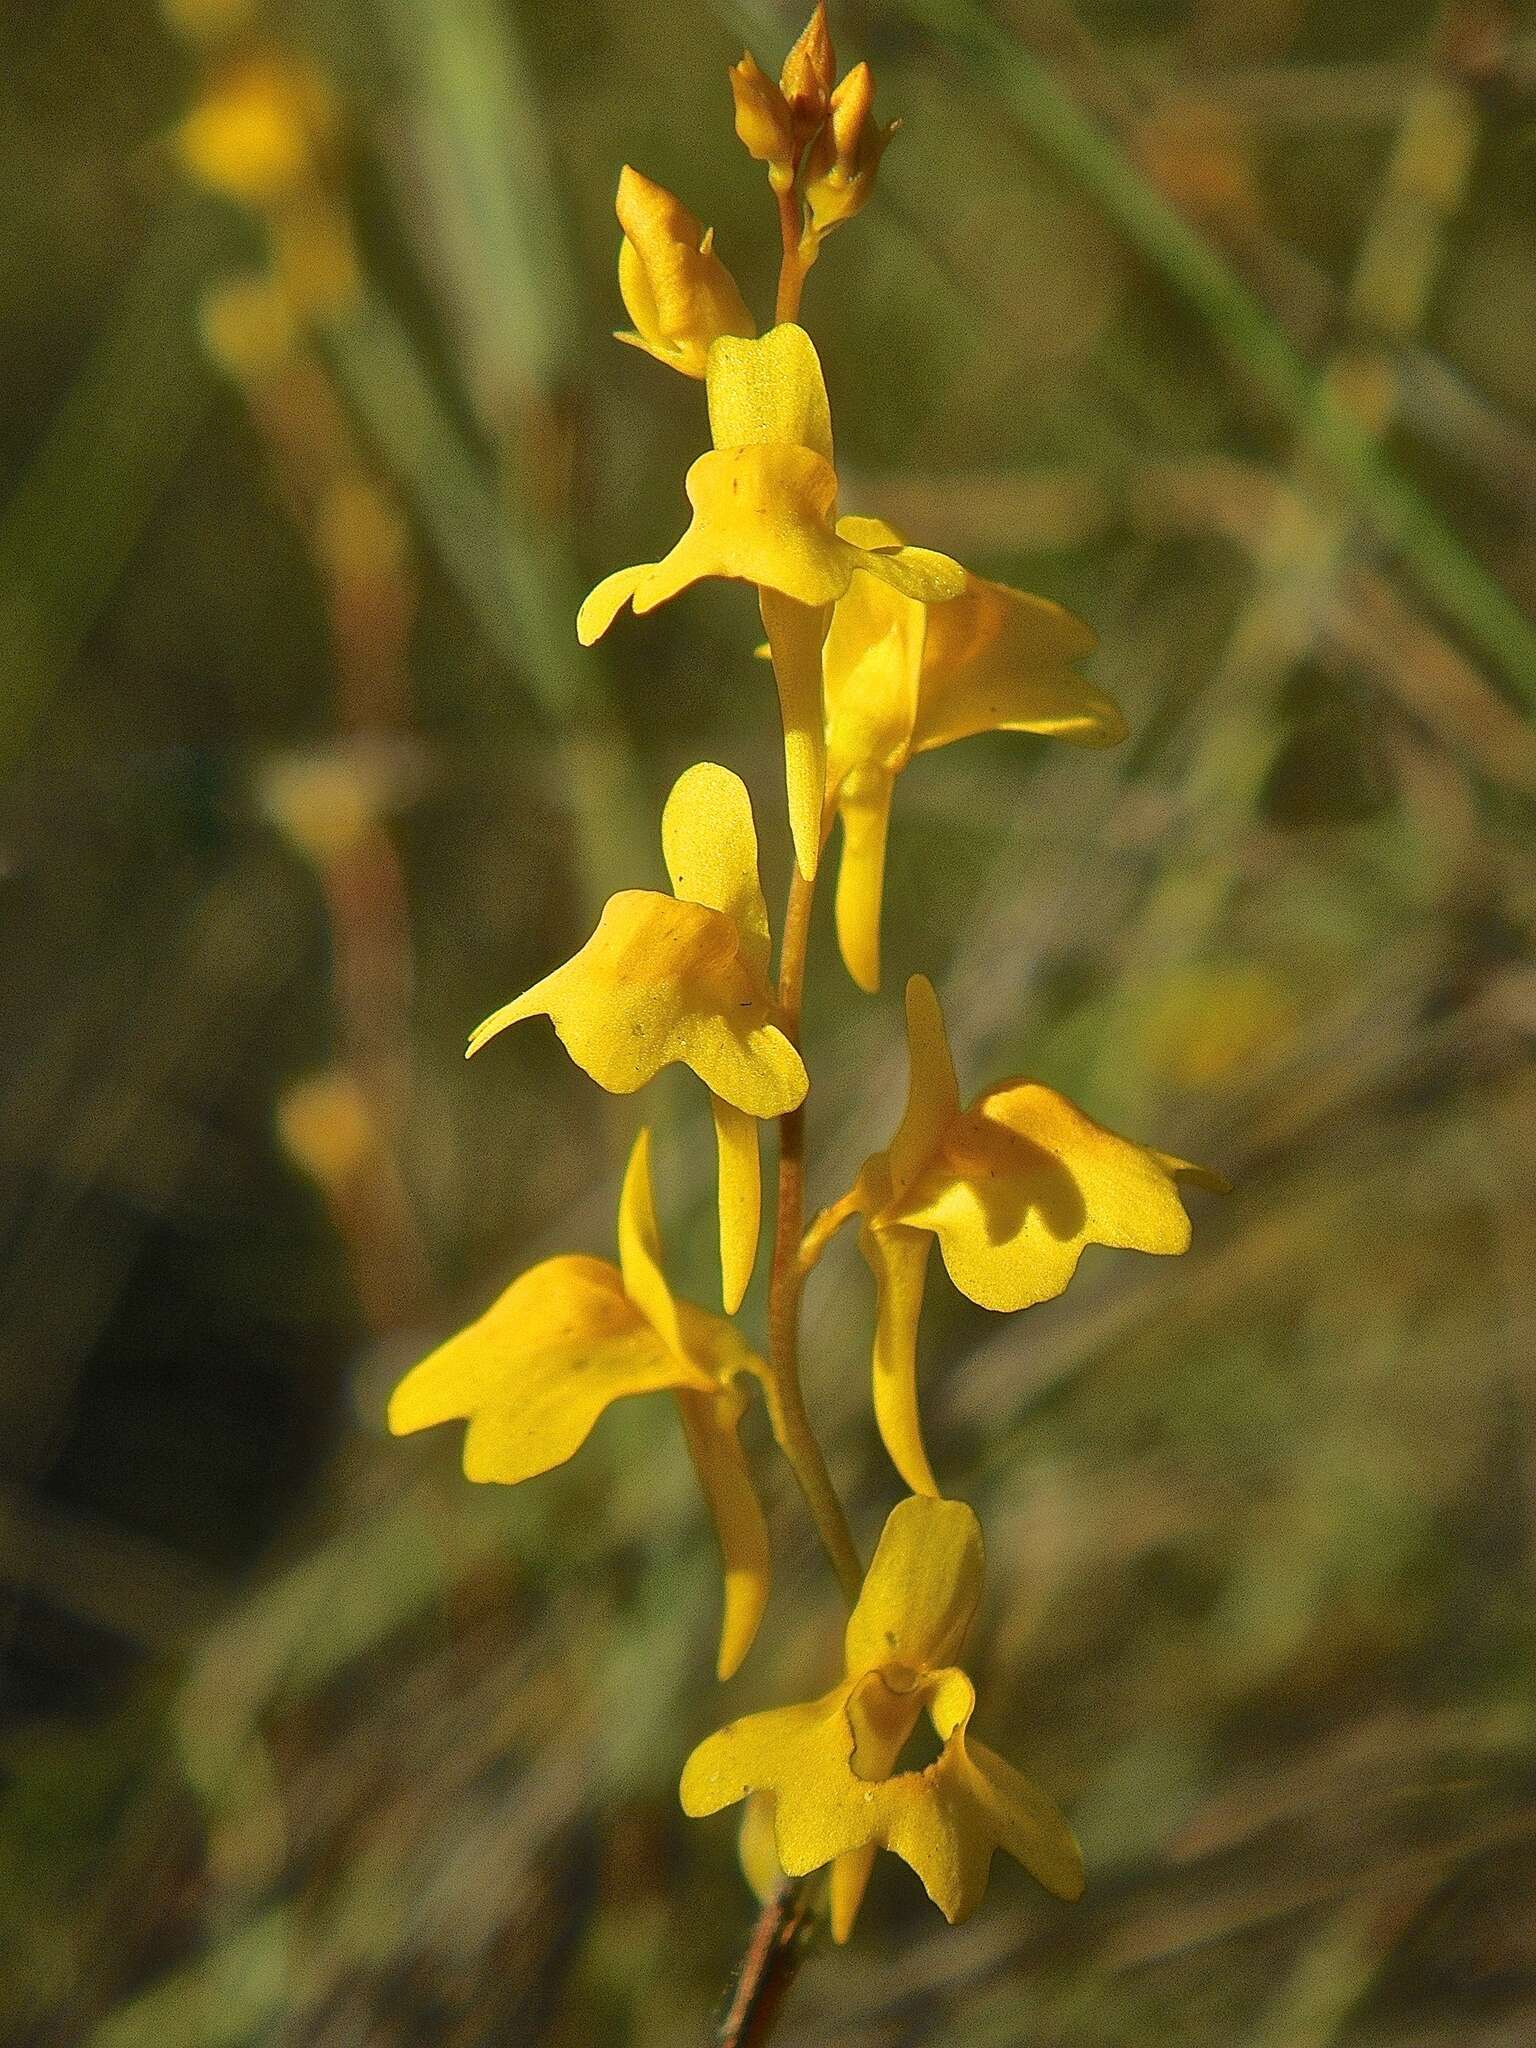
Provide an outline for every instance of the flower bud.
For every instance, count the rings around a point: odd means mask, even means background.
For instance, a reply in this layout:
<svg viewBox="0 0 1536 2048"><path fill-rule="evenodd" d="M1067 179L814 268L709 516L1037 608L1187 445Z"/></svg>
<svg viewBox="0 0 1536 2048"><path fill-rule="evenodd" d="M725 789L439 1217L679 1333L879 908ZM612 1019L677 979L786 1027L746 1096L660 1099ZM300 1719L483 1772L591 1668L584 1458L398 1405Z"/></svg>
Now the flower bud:
<svg viewBox="0 0 1536 2048"><path fill-rule="evenodd" d="M729 271L713 250L713 237L672 193L625 165L619 183L615 209L624 234L619 260L619 289L636 330L616 336L688 375L702 380L710 344L724 334L753 339L756 326Z"/></svg>
<svg viewBox="0 0 1536 2048"><path fill-rule="evenodd" d="M776 167L792 165L797 154L792 113L780 87L763 72L750 53L745 53L739 63L728 70L735 107L735 127L739 138L753 159Z"/></svg>
<svg viewBox="0 0 1536 2048"><path fill-rule="evenodd" d="M882 128L872 117L875 84L867 63L860 63L839 83L831 98L829 119L816 138L806 163L805 196L813 228L822 235L860 212L871 196L880 159L898 123Z"/></svg>
<svg viewBox="0 0 1536 2048"><path fill-rule="evenodd" d="M826 119L836 75L835 58L826 17L825 0L819 0L806 26L788 54L782 70L780 84L792 118L795 140L800 147L810 140Z"/></svg>

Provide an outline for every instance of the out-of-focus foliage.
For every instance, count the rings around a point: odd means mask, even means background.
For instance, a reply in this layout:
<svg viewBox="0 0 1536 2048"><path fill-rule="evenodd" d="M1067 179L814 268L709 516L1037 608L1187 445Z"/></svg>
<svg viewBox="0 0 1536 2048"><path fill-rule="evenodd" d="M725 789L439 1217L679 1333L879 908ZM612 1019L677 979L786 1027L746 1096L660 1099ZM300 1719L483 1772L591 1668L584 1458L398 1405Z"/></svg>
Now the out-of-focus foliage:
<svg viewBox="0 0 1536 2048"><path fill-rule="evenodd" d="M467 1029L575 949L611 888L664 886L653 822L679 768L708 756L755 788L770 903L787 876L776 721L743 592L711 585L581 651L575 601L607 569L660 554L684 516L665 491L707 442L699 389L619 346L612 191L623 160L679 193L766 322L777 242L759 171L736 145L726 70L746 40L774 67L799 22L775 6L503 0L57 0L0 21L3 405L0 409L0 887L7 917L0 1433L5 1553L0 2033L28 2044L675 2042L699 2038L751 1918L727 1822L685 1823L675 1791L683 1756L718 1720L834 1683L841 1619L795 1500L767 1460L776 1586L756 1651L723 1695L706 1686L719 1576L680 1443L647 1403L620 1404L576 1464L515 1491L465 1487L450 1432L401 1445L382 1433L387 1387L534 1257L606 1250L629 1125L532 1026L463 1066ZM1495 2044L1536 2027L1536 1495L1532 608L1536 588L1536 15L1504 0L850 2L833 10L840 55L871 60L894 138L872 202L811 273L804 309L831 386L845 504L1089 618L1131 740L1101 754L995 733L912 763L890 842L880 1000L848 983L822 904L807 1009L814 1198L831 1199L900 1113L904 976L933 974L967 1074L1026 1073L1238 1185L1177 1263L1088 1254L1067 1295L1006 1322L936 1289L923 1325L928 1448L988 1528L988 1596L967 1652L984 1707L976 1732L1060 1797L1085 1847L1088 1893L1069 1910L1000 1868L984 1911L952 1933L887 1858L848 1952L806 1966L778 2035L792 2044ZM866 1426L869 1279L840 1241L809 1293L807 1384L867 1550L895 1496ZM657 1180L681 1292L712 1287L713 1144L699 1091L660 1083Z"/></svg>

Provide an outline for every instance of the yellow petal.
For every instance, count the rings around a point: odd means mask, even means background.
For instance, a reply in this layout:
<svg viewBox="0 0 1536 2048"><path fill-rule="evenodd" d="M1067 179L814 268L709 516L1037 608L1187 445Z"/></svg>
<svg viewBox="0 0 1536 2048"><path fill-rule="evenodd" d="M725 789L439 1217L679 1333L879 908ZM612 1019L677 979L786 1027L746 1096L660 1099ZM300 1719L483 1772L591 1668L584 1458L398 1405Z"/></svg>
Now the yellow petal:
<svg viewBox="0 0 1536 2048"><path fill-rule="evenodd" d="M680 1789L682 1807L691 1817L703 1817L758 1791L773 1794L776 1851L783 1870L800 1877L869 1840L874 1788L856 1776L848 1763L854 1740L846 1704L859 1681L848 1681L816 1701L751 1715L726 1726L700 1743L685 1763Z"/></svg>
<svg viewBox="0 0 1536 2048"><path fill-rule="evenodd" d="M768 1120L787 1114L804 1100L808 1087L808 1076L799 1052L776 1026L762 1027L721 1018L699 1019L684 1060L716 1095L754 1117Z"/></svg>
<svg viewBox="0 0 1536 2048"><path fill-rule="evenodd" d="M834 602L847 587L855 566L867 559L835 537L829 521L837 483L829 464L807 448L777 445L710 452L694 461L684 482L694 515L686 533L663 560L612 574L595 588L578 613L578 634L585 645L600 637L627 599L639 614L647 613L707 576L739 580L778 590L804 604L817 607Z"/></svg>
<svg viewBox="0 0 1536 2048"><path fill-rule="evenodd" d="M1059 738L1090 747L1107 747L1123 741L1128 729L1125 718L1112 699L1071 670L995 673L981 668L960 672L940 684L922 686L913 739L913 752L923 752L981 732L1001 729Z"/></svg>
<svg viewBox="0 0 1536 2048"><path fill-rule="evenodd" d="M1092 628L1070 611L1046 599L968 574L961 592L929 621L924 664L925 672L936 679L987 662L1033 671L1086 659L1099 644Z"/></svg>
<svg viewBox="0 0 1536 2048"><path fill-rule="evenodd" d="M742 580L817 608L836 602L859 570L878 576L908 596L938 602L964 587L964 571L946 557L916 548L869 553L836 536L831 523L837 480L829 462L808 447L777 442L714 450L695 460L684 482L693 513L688 530L663 560L612 573L589 594L577 616L578 637L587 645L603 635L626 600L638 614L648 613L706 576Z"/></svg>
<svg viewBox="0 0 1536 2048"><path fill-rule="evenodd" d="M939 1491L924 1450L916 1391L917 1339L931 1239L926 1231L865 1226L859 1242L877 1281L877 1309L872 1361L874 1413L881 1440L903 1480L916 1494L936 1496Z"/></svg>
<svg viewBox="0 0 1536 2048"><path fill-rule="evenodd" d="M729 68L737 135L755 160L784 168L792 178L797 151L791 114L780 87L763 72L750 53L745 53L739 63Z"/></svg>
<svg viewBox="0 0 1536 2048"><path fill-rule="evenodd" d="M643 1127L634 1140L621 1191L618 1218L618 1238L623 1286L628 1297L641 1312L674 1358L684 1361L688 1356L679 1319L678 1306L665 1277L659 1228L655 1212L650 1171L650 1132Z"/></svg>
<svg viewBox="0 0 1536 2048"><path fill-rule="evenodd" d="M828 606L803 604L766 586L760 590L760 607L771 651L779 695L784 738L788 811L797 864L807 880L814 878L819 859L826 781L826 758L821 659L822 644L831 614Z"/></svg>
<svg viewBox="0 0 1536 2048"><path fill-rule="evenodd" d="M1114 702L1070 666L1093 650L1095 637L1083 621L1046 599L968 576L963 594L928 616L913 742L913 751L924 751L985 730L1019 730L1060 737L1093 747L1114 744L1125 737L1125 719Z"/></svg>
<svg viewBox="0 0 1536 2048"><path fill-rule="evenodd" d="M679 776L667 800L662 819L662 850L675 896L729 915L741 934L741 958L766 981L771 951L767 909L759 878L758 845L749 793L739 777L715 763L698 763Z"/></svg>
<svg viewBox="0 0 1536 2048"><path fill-rule="evenodd" d="M660 319L655 296L640 253L627 234L621 242L618 259L618 278L621 298L635 326L634 332L617 331L615 337L650 354L656 350L660 327ZM623 189L624 174L621 170L620 193Z"/></svg>
<svg viewBox="0 0 1536 2048"><path fill-rule="evenodd" d="M797 325L786 322L755 341L723 337L710 349L706 377L711 435L716 450L786 443L811 450L831 466L834 460L829 407L820 361L809 335Z"/></svg>
<svg viewBox="0 0 1536 2048"><path fill-rule="evenodd" d="M1024 1866L1047 1890L1069 1902L1082 1896L1084 1877L1081 1850L1055 1802L1002 1758L979 1742L970 1742L961 1751L970 1766L967 1786L982 1823L990 1828L999 1846Z"/></svg>
<svg viewBox="0 0 1536 2048"><path fill-rule="evenodd" d="M754 1641L769 1594L770 1556L766 1523L737 1433L745 1394L733 1386L711 1395L683 1389L676 1394L690 1453L714 1523L724 1571L724 1607L716 1673L722 1682L735 1674Z"/></svg>
<svg viewBox="0 0 1536 2048"><path fill-rule="evenodd" d="M909 758L916 707L926 608L869 575L857 575L835 607L823 654L829 781L834 793L848 774L870 766L895 774ZM839 530L856 523L844 520Z"/></svg>
<svg viewBox="0 0 1536 2048"><path fill-rule="evenodd" d="M577 635L581 645L590 646L605 635L622 607L632 599L638 586L654 565L646 564L615 571L603 579L584 599L577 616Z"/></svg>
<svg viewBox="0 0 1536 2048"><path fill-rule="evenodd" d="M723 1304L727 1315L735 1315L750 1282L759 1243L761 1195L757 1120L714 1096L710 1097L717 1142L719 1234Z"/></svg>
<svg viewBox="0 0 1536 2048"><path fill-rule="evenodd" d="M941 1757L923 1773L903 1774L877 1789L877 1803L881 1809L880 1840L914 1869L931 1898L952 1923L967 1917L983 1896L994 1848L1002 1847L1054 1894L1069 1900L1080 1896L1083 1882L1081 1856L1067 1823L1051 1799L980 1743L968 1749L966 1729L974 1704L974 1691L961 1671L946 1672L930 1707L936 1730L945 1744Z"/></svg>
<svg viewBox="0 0 1536 2048"><path fill-rule="evenodd" d="M962 592L928 616L912 750L925 751L975 733L998 729L1031 731L1095 746L1112 745L1125 736L1125 720L1114 702L1070 666L1093 651L1097 640L1091 629L1064 608L1037 596L967 575Z"/></svg>
<svg viewBox="0 0 1536 2048"><path fill-rule="evenodd" d="M480 1024L469 1043L471 1056L506 1027L535 1015L548 1014L574 1061L611 1093L633 1093L671 1061L686 1064L719 1096L756 1117L780 1116L803 1101L808 1082L799 1054L770 1018L770 1002L763 980L741 957L741 931L726 913L650 891L623 891L608 900L593 936L571 960Z"/></svg>
<svg viewBox="0 0 1536 2048"><path fill-rule="evenodd" d="M516 1279L488 1311L410 1371L395 1390L387 1415L392 1432L405 1434L452 1419L469 1419L464 1461L467 1477L511 1484L560 1465L578 1449L607 1405L621 1397L682 1386L712 1387L711 1378L688 1360L669 1352L626 1294L619 1273L605 1261L572 1256L549 1259Z"/></svg>
<svg viewBox="0 0 1536 2048"><path fill-rule="evenodd" d="M634 599L637 612L650 611L688 583L707 575L734 578L770 588L811 607L831 603L846 590L855 566L865 558L837 539L830 523L837 482L831 466L818 454L800 446L770 445L720 450L697 458L684 483L695 514L689 530L668 558L651 572Z"/></svg>
<svg viewBox="0 0 1536 2048"><path fill-rule="evenodd" d="M854 982L867 993L877 993L880 979L880 929L886 844L894 777L880 768L856 769L843 780L838 793L838 812L844 833L835 898L835 921L841 955Z"/></svg>
<svg viewBox="0 0 1536 2048"><path fill-rule="evenodd" d="M868 1876L871 1849L882 1845L906 1860L950 1921L963 1919L981 1899L995 1848L1002 1846L1057 1895L1074 1899L1082 1887L1081 1857L1065 1821L1052 1801L980 1743L967 1749L966 1729L975 1699L964 1672L946 1668L903 1703L878 1672L846 1682L820 1700L747 1717L711 1735L690 1755L682 1776L681 1801L688 1814L699 1817L753 1794L772 1797L777 1861L792 1877L846 1858L833 1878L834 1913L844 1938ZM876 1720L910 1728L913 1706L923 1698L945 1748L933 1765L880 1780L860 1777L852 1765L856 1728L870 1710Z"/></svg>
<svg viewBox="0 0 1536 2048"><path fill-rule="evenodd" d="M845 1682L816 1701L767 1710L733 1721L698 1744L685 1763L680 1785L681 1804L689 1817L704 1817L757 1792L777 1792L781 1783L795 1781L806 1758L813 1758L812 1776L831 1780L839 1793L850 1774L847 1761L854 1742L845 1707L852 1685ZM797 1875L816 1865L807 1862L796 1869L785 1863L788 1874Z"/></svg>
<svg viewBox="0 0 1536 2048"><path fill-rule="evenodd" d="M887 1153L893 1198L899 1203L909 1185L940 1144L951 1122L959 1113L958 1089L941 1010L933 984L923 975L913 975L906 985L905 1004L909 1057L908 1097L903 1117Z"/></svg>
<svg viewBox="0 0 1536 2048"><path fill-rule="evenodd" d="M872 1674L867 1682L852 1689L846 1709L855 1739L850 1764L855 1776L869 1784L888 1778L923 1710L924 1694L919 1686L902 1693L893 1692L881 1677ZM872 1840L838 1855L831 1864L829 1888L829 1919L834 1940L840 1944L849 1938L871 1874L878 1844Z"/></svg>
<svg viewBox="0 0 1536 2048"><path fill-rule="evenodd" d="M980 1527L972 1510L962 1502L915 1496L899 1503L889 1516L846 1631L845 1658L849 1677L895 1667L914 1675L946 1667L957 1656L979 1601L984 1561ZM865 1775L881 1776L889 1771L901 1747L900 1740L886 1761L865 1771L860 1757L854 1764Z"/></svg>
<svg viewBox="0 0 1536 2048"><path fill-rule="evenodd" d="M840 517L837 522L837 533L856 546L865 549L896 549L905 545L904 536L886 522L869 516L851 514Z"/></svg>
<svg viewBox="0 0 1536 2048"><path fill-rule="evenodd" d="M936 551L912 546L903 546L894 550L856 550L852 567L881 579L903 595L933 605L940 605L959 596L966 586L966 571L953 559Z"/></svg>
<svg viewBox="0 0 1536 2048"><path fill-rule="evenodd" d="M949 1128L942 1147L889 1211L893 1220L935 1232L953 1283L973 1301L995 1310L1015 1310L1052 1298L1066 1287L1086 1246L1094 1243L1165 1255L1187 1250L1191 1226L1165 1158L1106 1130L1055 1091L1036 1083L1017 1080L988 1091Z"/></svg>
<svg viewBox="0 0 1536 2048"><path fill-rule="evenodd" d="M714 1386L725 1386L744 1374L763 1381L767 1370L763 1362L746 1342L732 1321L680 1298L676 1303L684 1347L690 1362L709 1375Z"/></svg>

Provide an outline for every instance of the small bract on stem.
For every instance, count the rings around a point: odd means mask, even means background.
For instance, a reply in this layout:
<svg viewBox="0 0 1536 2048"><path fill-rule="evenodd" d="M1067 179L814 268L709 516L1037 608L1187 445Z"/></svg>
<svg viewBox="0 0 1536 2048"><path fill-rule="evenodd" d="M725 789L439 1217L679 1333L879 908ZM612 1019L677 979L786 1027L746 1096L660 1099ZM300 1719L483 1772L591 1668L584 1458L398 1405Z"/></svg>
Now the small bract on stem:
<svg viewBox="0 0 1536 2048"><path fill-rule="evenodd" d="M547 1016L578 1065L610 1092L638 1091L669 1063L687 1065L709 1090L718 1151L722 1317L674 1297L664 1273L644 1132L623 1183L617 1267L584 1255L545 1260L405 1378L390 1409L397 1431L464 1417L468 1476L513 1484L563 1463L619 1397L672 1394L720 1548L724 1587L717 1673L733 1674L755 1640L769 1597L769 1534L737 1426L756 1385L848 1609L841 1675L820 1698L735 1719L696 1746L682 1773L682 1805L696 1816L742 1802L741 1866L765 1904L722 2041L764 2041L818 1915L847 1941L881 1848L907 1864L949 1920L974 1910L999 1847L1063 1900L1083 1888L1079 1849L1054 1801L970 1732L977 1692L957 1659L982 1592L982 1531L969 1505L944 1497L922 1436L918 1378L919 1312L934 1243L955 1286L984 1308L1012 1313L1060 1294L1091 1244L1177 1254L1190 1238L1179 1185L1217 1177L1106 1130L1064 1097L1025 1077L992 1084L963 1108L935 989L919 974L906 987L911 1079L904 1116L846 1193L806 1224L808 1074L800 1040L818 864L835 825L843 830L834 923L853 983L878 993L884 861L896 779L918 754L991 729L1106 747L1126 732L1120 710L1077 670L1095 646L1090 629L1050 601L985 580L868 516L840 516L830 408L818 353L799 321L804 284L826 238L864 209L893 129L873 122L874 78L862 63L839 81L824 5L818 5L774 82L748 54L729 72L738 138L767 172L782 245L773 326L761 334L709 232L678 198L628 166L619 177L620 290L634 325L618 337L704 387L711 445L687 470L691 524L665 557L608 574L580 606L582 644L714 577L754 591L775 679L784 743L784 803L793 855L774 975L752 799L725 766L697 763L673 787L661 830L670 894L638 886L612 897L586 945L478 1027L471 1052L524 1019ZM872 1420L907 1493L887 1516L868 1574L801 1390L802 1288L842 1225L856 1216L877 1299L870 1371ZM758 1258L758 1124L777 1128L777 1170L762 1352L734 1329ZM940 1748L924 1768L903 1768L903 1748L925 1717Z"/></svg>

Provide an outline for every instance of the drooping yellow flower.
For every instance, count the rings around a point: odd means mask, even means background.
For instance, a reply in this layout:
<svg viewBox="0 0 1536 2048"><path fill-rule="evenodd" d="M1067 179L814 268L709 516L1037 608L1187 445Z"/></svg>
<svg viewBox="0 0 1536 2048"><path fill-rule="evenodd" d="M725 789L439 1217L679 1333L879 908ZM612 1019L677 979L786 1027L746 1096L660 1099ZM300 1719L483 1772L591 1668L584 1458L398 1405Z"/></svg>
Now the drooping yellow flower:
<svg viewBox="0 0 1536 2048"><path fill-rule="evenodd" d="M747 1401L745 1379L764 1370L729 1323L673 1296L665 1278L649 1173L649 1133L642 1130L633 1147L623 1186L618 1217L619 1267L593 1257L561 1256L545 1260L513 1282L487 1312L413 1368L396 1388L387 1412L391 1432L405 1434L452 1420L467 1419L463 1469L470 1480L512 1484L555 1468L576 1453L608 1405L627 1396L670 1390L676 1397L690 1454L715 1525L724 1568L725 1596L718 1664L721 1679L736 1671L755 1637L769 1589L769 1552L765 1522L736 1430Z"/></svg>
<svg viewBox="0 0 1536 2048"><path fill-rule="evenodd" d="M834 522L837 487L827 395L816 350L802 328L786 322L756 341L724 336L709 349L706 383L713 449L693 462L685 481L694 516L684 536L662 560L616 571L597 585L580 608L577 633L585 646L603 636L626 601L645 614L706 576L740 580L757 585L781 699L790 819L799 866L809 878L819 855L826 766L820 654L832 607L861 571L915 600L934 603L960 594L965 571L945 556L896 543L865 546L839 533Z"/></svg>
<svg viewBox="0 0 1536 2048"><path fill-rule="evenodd" d="M624 236L619 255L619 289L636 331L619 331L615 338L640 348L691 378L703 379L710 344L720 336L753 337L757 328L729 271L713 249L713 237L672 193L626 164L620 174L615 207Z"/></svg>
<svg viewBox="0 0 1536 2048"><path fill-rule="evenodd" d="M1072 668L1097 644L1090 628L1053 602L966 574L962 594L934 607L866 578L857 579L835 609L823 652L828 754L828 803L842 820L843 842L836 898L836 922L843 959L857 984L872 994L879 984L879 938L886 839L895 778L913 756L981 732L1003 730L1050 735L1097 748L1123 739L1126 722L1112 701ZM883 521L845 517L837 530L850 542L870 548L899 548L900 536Z"/></svg>
<svg viewBox="0 0 1536 2048"><path fill-rule="evenodd" d="M572 959L483 1021L469 1040L469 1056L514 1022L547 1013L575 1062L610 1093L633 1093L672 1061L687 1065L710 1089L719 1160L720 1240L724 1304L731 1314L739 1306L755 1262L760 1222L760 1178L757 1120L781 1116L801 1104L809 1082L799 1054L780 1028L769 978L770 941L750 798L738 776L705 762L687 770L671 791L662 819L663 852L675 895L645 890L620 891L606 903L594 935Z"/></svg>
<svg viewBox="0 0 1536 2048"><path fill-rule="evenodd" d="M1053 1298L1066 1288L1087 1245L1096 1244L1162 1254L1185 1252L1192 1231L1176 1185L1186 1179L1221 1191L1227 1184L1210 1171L1112 1134L1049 1086L1013 1078L985 1090L963 1111L937 996L925 977L913 976L905 990L911 1076L905 1113L889 1148L866 1161L855 1189L862 1250L876 1278L878 1299L873 1359L874 1407L882 1439L901 1476L916 1493L937 1494L921 1435L916 1392L916 1341L930 1247L936 1238L950 1279L969 1299L990 1310L1015 1311Z"/></svg>
<svg viewBox="0 0 1536 2048"><path fill-rule="evenodd" d="M771 1795L777 1860L792 1877L833 1863L831 1907L835 1939L848 1938L877 1848L886 1847L908 1863L949 1922L961 1921L980 1902L996 1848L1012 1854L1045 1888L1070 1901L1081 1894L1084 1873L1078 1846L1056 1804L991 1750L967 1736L976 1695L968 1677L954 1665L980 1596L984 1552L977 1518L965 1504L918 1496L901 1502L888 1519L845 1636L845 1679L817 1701L747 1716L705 1739L688 1758L681 1780L681 1803L690 1816L705 1816L755 1793ZM922 1770L898 1769L900 1754L925 1710L943 1747L938 1758Z"/></svg>

